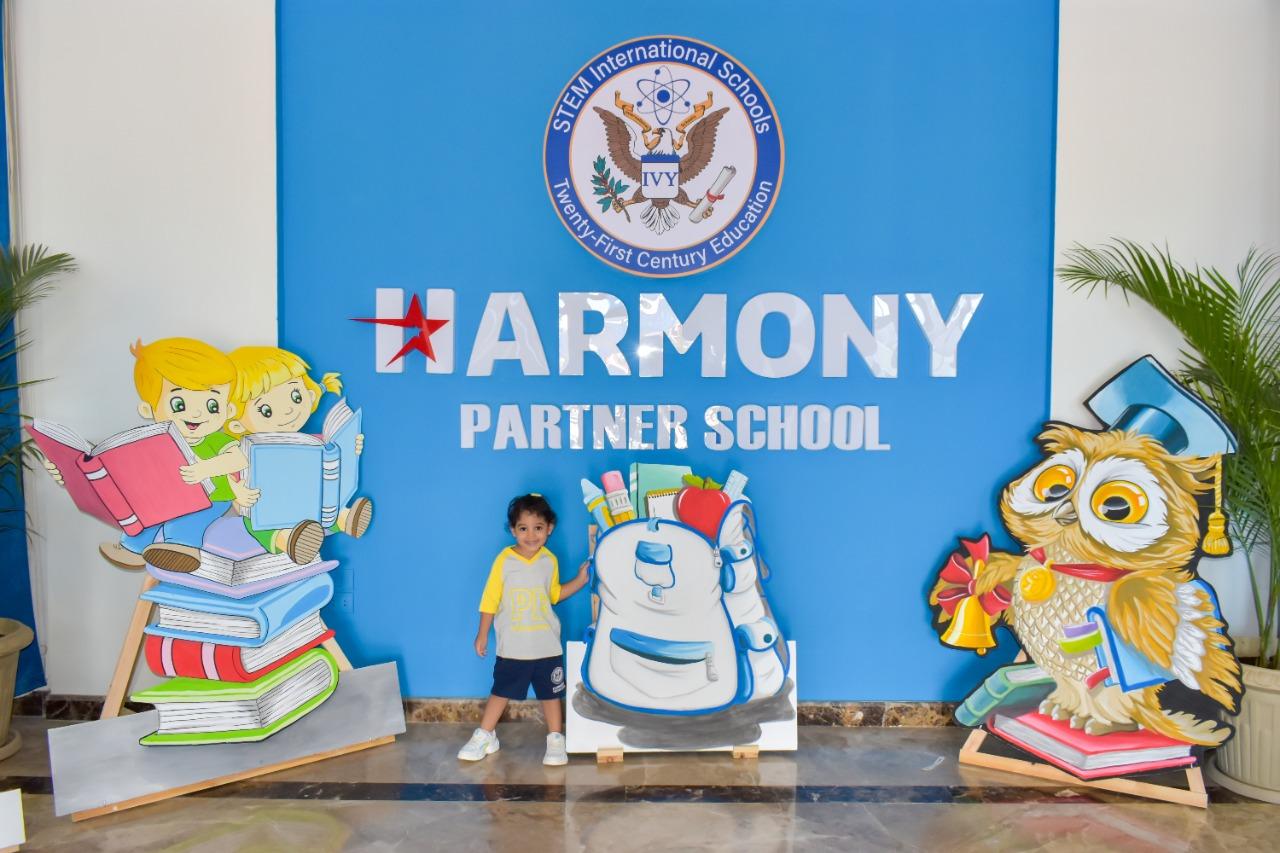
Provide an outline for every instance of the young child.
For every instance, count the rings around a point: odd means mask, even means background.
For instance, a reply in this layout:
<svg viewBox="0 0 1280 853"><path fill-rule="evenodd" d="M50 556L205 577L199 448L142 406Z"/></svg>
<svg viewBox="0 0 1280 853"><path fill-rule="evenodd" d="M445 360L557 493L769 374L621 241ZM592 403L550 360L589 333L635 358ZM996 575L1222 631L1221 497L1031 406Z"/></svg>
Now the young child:
<svg viewBox="0 0 1280 853"><path fill-rule="evenodd" d="M576 578L562 586L558 579L558 564L554 555L544 547L555 525L556 515L546 500L539 494L526 494L511 500L507 513L508 526L516 545L506 547L494 560L480 601L480 621L474 647L480 658L486 655L490 626L494 627L498 643L493 685L480 726L458 753L459 760L477 761L500 749L494 729L509 700L526 698L530 685L542 704L548 730L544 765L562 765L567 763L561 700L565 687L559 622L551 606L573 595L588 582L587 563L583 563Z"/></svg>
<svg viewBox="0 0 1280 853"><path fill-rule="evenodd" d="M179 469L184 481L191 484L209 478L214 486L209 507L101 545L100 551L106 560L123 568L140 569L147 563L172 571L187 573L199 568L204 533L211 523L226 514L236 498L226 476L248 464L234 439L221 430L236 408L232 399L237 371L225 354L203 341L186 338L166 338L144 345L139 341L129 347L135 358L134 379L139 399L138 412L143 418L159 422L172 421L198 461ZM45 466L59 484L63 483L60 472L46 459ZM163 543L154 542L163 533Z"/></svg>
<svg viewBox="0 0 1280 853"><path fill-rule="evenodd" d="M276 347L254 346L237 348L228 355L237 373L237 396L235 401L239 415L228 422L226 430L234 435L268 432L298 432L316 410L325 391L340 393L342 384L337 373L325 373L318 384L308 373L310 367L300 356ZM289 529L255 530L247 515L243 520L249 533L270 553L286 553L295 563L306 564L316 557L324 540L325 531L317 521L304 521ZM330 532L342 532L357 538L363 535L371 522L373 506L369 498L360 497L340 510ZM242 504L250 507L260 497L259 490L248 488L247 471L235 488ZM355 444L357 454L362 453L364 436L359 435Z"/></svg>

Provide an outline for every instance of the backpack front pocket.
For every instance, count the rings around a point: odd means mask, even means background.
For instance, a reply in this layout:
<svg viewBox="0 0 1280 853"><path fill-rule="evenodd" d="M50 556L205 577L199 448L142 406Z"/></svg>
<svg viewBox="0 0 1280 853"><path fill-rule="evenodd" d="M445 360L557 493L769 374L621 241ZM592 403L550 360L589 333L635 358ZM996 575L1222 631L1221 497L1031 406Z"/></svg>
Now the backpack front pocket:
<svg viewBox="0 0 1280 853"><path fill-rule="evenodd" d="M614 672L646 696L658 699L687 695L719 680L713 644L709 642L664 640L617 628L610 630L610 663Z"/></svg>

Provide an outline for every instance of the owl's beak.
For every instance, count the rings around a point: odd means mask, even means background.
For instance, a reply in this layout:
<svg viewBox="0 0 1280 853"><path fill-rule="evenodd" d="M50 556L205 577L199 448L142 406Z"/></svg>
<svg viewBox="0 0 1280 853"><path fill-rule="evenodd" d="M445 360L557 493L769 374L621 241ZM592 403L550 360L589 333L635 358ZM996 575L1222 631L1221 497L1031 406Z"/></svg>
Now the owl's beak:
<svg viewBox="0 0 1280 853"><path fill-rule="evenodd" d="M1052 513L1052 517L1061 525L1065 527L1078 522L1079 517L1072 501L1068 500L1064 500Z"/></svg>

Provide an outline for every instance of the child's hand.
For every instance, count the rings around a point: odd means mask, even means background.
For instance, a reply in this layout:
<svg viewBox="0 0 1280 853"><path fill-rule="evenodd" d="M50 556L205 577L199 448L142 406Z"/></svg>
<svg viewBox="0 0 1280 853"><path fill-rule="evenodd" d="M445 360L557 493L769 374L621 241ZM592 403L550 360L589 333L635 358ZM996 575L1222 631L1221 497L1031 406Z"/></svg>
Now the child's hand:
<svg viewBox="0 0 1280 853"><path fill-rule="evenodd" d="M364 435L361 433L356 436L354 447L356 455L362 454L364 445Z"/></svg>
<svg viewBox="0 0 1280 853"><path fill-rule="evenodd" d="M229 478L229 483L234 494L234 502L237 510L246 511L250 509L260 498L260 490L249 487L242 481L231 478Z"/></svg>
<svg viewBox="0 0 1280 853"><path fill-rule="evenodd" d="M63 478L59 470L54 463L41 454L40 458L43 465L57 485L65 487Z"/></svg>
<svg viewBox="0 0 1280 853"><path fill-rule="evenodd" d="M475 650L478 656L482 658L486 656L487 648L487 642L488 638L487 635L477 635L474 645Z"/></svg>
<svg viewBox="0 0 1280 853"><path fill-rule="evenodd" d="M586 560L581 564L577 578L584 583L589 579L589 567L590 561Z"/></svg>
<svg viewBox="0 0 1280 853"><path fill-rule="evenodd" d="M184 482L188 484L195 484L207 478L204 467L206 460L200 460L193 464L180 466L179 471Z"/></svg>

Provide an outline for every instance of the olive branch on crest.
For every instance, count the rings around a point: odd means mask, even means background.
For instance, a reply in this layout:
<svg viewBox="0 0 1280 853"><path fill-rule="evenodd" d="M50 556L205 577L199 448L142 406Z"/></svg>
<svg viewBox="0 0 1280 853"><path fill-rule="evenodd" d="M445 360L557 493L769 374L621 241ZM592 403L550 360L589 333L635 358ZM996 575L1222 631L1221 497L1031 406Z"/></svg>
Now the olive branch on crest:
<svg viewBox="0 0 1280 853"><path fill-rule="evenodd" d="M595 174L592 179L594 195L599 196L596 200L600 205L602 212L607 212L611 205L617 211L623 213L629 223L630 217L621 199L621 194L630 188L619 179L613 179L603 156L598 156L594 162Z"/></svg>

